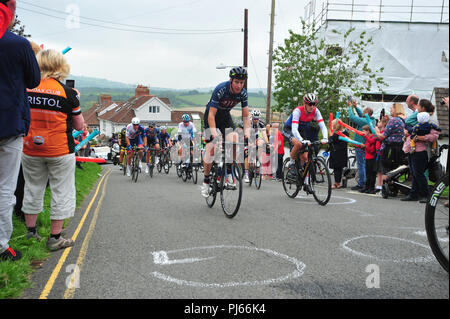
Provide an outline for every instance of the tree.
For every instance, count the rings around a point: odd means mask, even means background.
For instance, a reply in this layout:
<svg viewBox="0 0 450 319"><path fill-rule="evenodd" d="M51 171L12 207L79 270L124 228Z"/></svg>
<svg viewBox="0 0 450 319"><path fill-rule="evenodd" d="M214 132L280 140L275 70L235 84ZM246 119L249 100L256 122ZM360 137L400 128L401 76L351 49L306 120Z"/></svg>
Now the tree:
<svg viewBox="0 0 450 319"><path fill-rule="evenodd" d="M30 38L32 36L29 34L25 34L25 26L23 25L21 25L21 21L19 20L17 15L14 17L16 18L14 23L10 31L18 35L26 38Z"/></svg>
<svg viewBox="0 0 450 319"><path fill-rule="evenodd" d="M370 91L375 84L381 92L386 84L379 73L383 72L383 67L377 70L372 70L369 66L371 56L367 52L367 48L373 44L372 38L366 39L366 33L362 32L357 40L350 40L350 36L356 28L351 28L343 34L343 45L326 43L325 38L319 38L318 31L313 24L310 32L308 32L310 26L302 19L302 34L297 34L289 30L290 37L284 40L284 46L280 46L275 50L274 57L275 67L274 71L276 83L274 97L277 101L277 105L274 110L289 113L297 106L302 104L302 96L307 93L315 93L319 98L319 109L323 115L338 111L345 111L347 105L346 90L353 91L355 96L361 96L362 93ZM336 30L331 31L337 34L342 34Z"/></svg>

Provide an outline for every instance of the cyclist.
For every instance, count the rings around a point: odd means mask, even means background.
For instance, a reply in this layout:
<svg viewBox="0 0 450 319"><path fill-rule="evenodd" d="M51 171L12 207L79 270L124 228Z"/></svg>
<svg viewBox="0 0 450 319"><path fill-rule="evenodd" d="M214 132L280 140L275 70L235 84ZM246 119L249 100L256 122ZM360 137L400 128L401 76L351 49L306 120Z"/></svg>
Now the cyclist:
<svg viewBox="0 0 450 319"><path fill-rule="evenodd" d="M182 118L182 122L179 123L177 135L178 135L178 155L180 159L179 164L183 163L182 162L182 160L183 142L184 142L189 139L190 149L193 145L193 142L194 136L196 132L196 129L194 125L190 120L190 116L187 114L183 114ZM192 149L191 152L192 154Z"/></svg>
<svg viewBox="0 0 450 319"><path fill-rule="evenodd" d="M126 140L126 127L125 127L119 132L118 137L118 143L120 147L120 169L122 169L123 158L126 148L127 143Z"/></svg>
<svg viewBox="0 0 450 319"><path fill-rule="evenodd" d="M249 129L249 119L248 96L247 91L244 86L248 76L247 70L242 67L235 67L230 70L229 76L229 80L218 85L213 92L210 100L206 106L204 118L204 126L207 133L206 146L206 150L204 158L204 181L201 190L202 197L208 198L209 194L210 172L212 165L211 159L214 155L214 146L211 142L218 137L219 132L225 138L225 130L228 128L236 129L230 113L231 109L239 103L241 103L242 112L242 116L244 124L244 133ZM228 141L237 142L237 138L236 134L230 134L226 137ZM233 186L234 181L227 181ZM245 136L248 136L248 132Z"/></svg>
<svg viewBox="0 0 450 319"><path fill-rule="evenodd" d="M131 176L131 171L130 167L131 165L131 161L133 154L132 146L136 146L138 148L138 152L140 161L140 169L142 169L142 165L143 149L147 142L147 138L144 133L145 131L144 127L140 124L140 120L138 117L134 117L131 123L127 125L126 134L126 142L128 154L127 176Z"/></svg>
<svg viewBox="0 0 450 319"><path fill-rule="evenodd" d="M167 131L167 129L165 126L161 126L159 135L158 136L159 141L160 143L160 147L163 148L167 147L171 148L173 146L170 135Z"/></svg>
<svg viewBox="0 0 450 319"><path fill-rule="evenodd" d="M294 110L286 122L283 129L283 136L289 140L292 148L290 154L289 175L295 178L296 174L295 165L295 159L304 144L310 144L310 140L305 140L300 133L301 130L303 135L308 135L308 129L310 129L310 124L313 120L317 121L322 133L322 138L321 143L324 144L328 143L328 132L321 114L319 110L316 106L318 103L318 99L314 93L308 93L303 98L304 104L294 109ZM300 155L301 165L303 165L308 159L308 153L306 152ZM309 176L307 176L305 180L305 190L310 193L313 193L309 186Z"/></svg>
<svg viewBox="0 0 450 319"><path fill-rule="evenodd" d="M154 154L158 154L160 149L159 139L158 136L160 132L159 131L154 121L150 121L148 125L148 128L145 129L144 134L147 139L146 160L147 165L146 166L145 173L148 174L149 172L149 163L150 151L151 147L156 149L156 153ZM155 164L157 164L156 161ZM156 159L158 158L157 156Z"/></svg>
<svg viewBox="0 0 450 319"><path fill-rule="evenodd" d="M252 131L255 135L255 139L258 150L258 158L261 159L264 143L269 143L268 137L266 131L266 126L264 122L260 119L261 113L258 109L253 109L251 113L252 118L251 123L251 127ZM249 168L248 153L245 157L244 164L245 169L244 174L244 183L250 183L248 170Z"/></svg>

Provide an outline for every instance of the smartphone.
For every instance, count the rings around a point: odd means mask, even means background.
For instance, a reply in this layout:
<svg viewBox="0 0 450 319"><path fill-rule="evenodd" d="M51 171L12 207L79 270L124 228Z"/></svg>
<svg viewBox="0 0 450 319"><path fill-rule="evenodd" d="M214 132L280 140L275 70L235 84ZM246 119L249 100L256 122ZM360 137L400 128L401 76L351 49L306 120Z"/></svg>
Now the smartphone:
<svg viewBox="0 0 450 319"><path fill-rule="evenodd" d="M66 85L71 88L75 88L75 80L71 80L67 79L66 81Z"/></svg>

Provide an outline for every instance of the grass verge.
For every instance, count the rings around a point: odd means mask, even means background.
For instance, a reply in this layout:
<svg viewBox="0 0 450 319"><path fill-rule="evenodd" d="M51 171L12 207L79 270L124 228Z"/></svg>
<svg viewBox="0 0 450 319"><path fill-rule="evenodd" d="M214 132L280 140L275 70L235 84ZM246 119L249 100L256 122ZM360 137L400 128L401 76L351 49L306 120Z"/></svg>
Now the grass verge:
<svg viewBox="0 0 450 319"><path fill-rule="evenodd" d="M27 229L24 222L19 218L13 214L13 231L9 245L14 249L22 252L22 258L16 262L6 261L0 262L0 299L15 298L19 298L24 291L32 286L30 279L34 270L39 269L50 254L46 247L47 238L49 237L51 224L50 217L50 204L51 196L50 191L48 188L45 193L43 211L38 215L37 222L38 231L42 238L41 242L38 242L34 239L27 240L26 235ZM77 168L75 173L76 195L76 208L80 207L84 199L89 193L97 181L100 175L101 168L98 164L92 163L82 163L83 170ZM65 220L66 226L69 220Z"/></svg>

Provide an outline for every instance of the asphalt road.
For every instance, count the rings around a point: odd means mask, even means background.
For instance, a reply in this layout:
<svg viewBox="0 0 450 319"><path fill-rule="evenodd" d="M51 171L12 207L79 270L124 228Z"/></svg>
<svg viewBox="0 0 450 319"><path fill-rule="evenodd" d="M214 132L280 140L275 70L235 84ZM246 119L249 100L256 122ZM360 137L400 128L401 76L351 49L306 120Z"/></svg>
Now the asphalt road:
<svg viewBox="0 0 450 319"><path fill-rule="evenodd" d="M336 299L449 298L449 276L436 261L429 248L424 229L424 205L417 202L402 202L398 199L383 199L378 195L359 194L346 189L333 191L331 201L324 207L317 205L313 198L302 191L296 199L287 198L279 181L264 181L260 190L245 185L242 206L234 219L225 218L219 200L211 210L200 195L200 186L182 182L172 169L169 175L156 173L153 178L141 175L137 183L132 183L116 166L104 165L103 170L105 188L94 189L71 221L66 233L73 235L92 198L94 199L74 246L64 261L59 261L64 251L55 252L31 278L35 286L26 292L24 298L38 298L46 288L49 298L126 298L177 299L181 298L232 299ZM67 290L67 279L75 278L75 289ZM78 272L72 271L76 262Z"/></svg>

